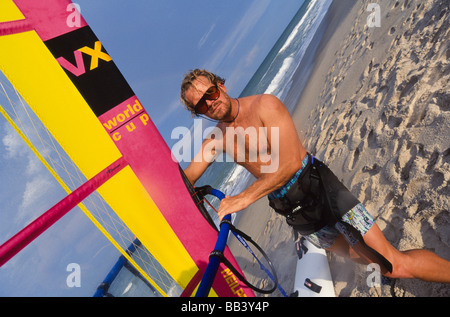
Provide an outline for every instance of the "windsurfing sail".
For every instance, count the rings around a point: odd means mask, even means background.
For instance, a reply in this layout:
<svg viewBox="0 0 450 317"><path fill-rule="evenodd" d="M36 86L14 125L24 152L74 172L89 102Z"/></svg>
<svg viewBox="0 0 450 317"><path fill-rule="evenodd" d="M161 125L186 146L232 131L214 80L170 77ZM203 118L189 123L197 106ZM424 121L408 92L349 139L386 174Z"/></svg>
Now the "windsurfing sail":
<svg viewBox="0 0 450 317"><path fill-rule="evenodd" d="M205 270L211 248L218 234L204 218L193 201L184 181L179 165L173 161L171 152L144 108L92 30L81 16L75 24L72 18L74 5L68 0L33 1L29 0L1 0L0 5L0 69L13 85L87 179L91 179L106 167L122 157L129 165L97 190L118 216L150 252L174 280L184 289L196 286ZM239 288L229 288L226 276L217 275L213 285L214 294L221 296L254 296L253 292L242 283ZM234 266L238 266L228 247L224 253Z"/></svg>

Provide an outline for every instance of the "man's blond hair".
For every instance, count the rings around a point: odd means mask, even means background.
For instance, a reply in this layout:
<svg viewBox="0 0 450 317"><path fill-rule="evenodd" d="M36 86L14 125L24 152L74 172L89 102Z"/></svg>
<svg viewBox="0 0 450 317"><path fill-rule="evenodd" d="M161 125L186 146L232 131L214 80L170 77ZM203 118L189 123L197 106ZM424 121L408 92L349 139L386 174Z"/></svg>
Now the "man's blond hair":
<svg viewBox="0 0 450 317"><path fill-rule="evenodd" d="M193 81L200 77L204 77L208 79L212 84L224 84L226 80L206 70L200 69L195 69L186 74L182 82L181 87L180 98L181 102L185 105L187 109L195 115L194 105L187 100L185 95L187 90L193 86Z"/></svg>

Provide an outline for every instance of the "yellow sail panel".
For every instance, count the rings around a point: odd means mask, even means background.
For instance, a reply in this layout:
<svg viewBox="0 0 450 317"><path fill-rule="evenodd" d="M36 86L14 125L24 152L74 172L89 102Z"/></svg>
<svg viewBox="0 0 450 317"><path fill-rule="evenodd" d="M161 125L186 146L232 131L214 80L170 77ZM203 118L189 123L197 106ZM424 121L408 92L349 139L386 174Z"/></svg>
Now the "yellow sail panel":
<svg viewBox="0 0 450 317"><path fill-rule="evenodd" d="M121 156L118 150L85 101L37 35L33 31L24 33L4 36L0 37L0 68L70 157L86 177L90 178ZM189 274L193 275L198 269L139 181L131 170L127 168L100 189L99 193L173 278L183 287L189 282L185 277Z"/></svg>
<svg viewBox="0 0 450 317"><path fill-rule="evenodd" d="M6 22L25 19L23 15L17 7L12 1L2 1L0 13L0 23L2 22Z"/></svg>
<svg viewBox="0 0 450 317"><path fill-rule="evenodd" d="M78 161L86 161L83 171L87 177L93 176L121 155L99 124L98 120L77 90L66 76L43 43L33 31L19 34L0 37L2 68L3 72L41 120L54 136L64 140L68 144L64 148L72 159Z"/></svg>

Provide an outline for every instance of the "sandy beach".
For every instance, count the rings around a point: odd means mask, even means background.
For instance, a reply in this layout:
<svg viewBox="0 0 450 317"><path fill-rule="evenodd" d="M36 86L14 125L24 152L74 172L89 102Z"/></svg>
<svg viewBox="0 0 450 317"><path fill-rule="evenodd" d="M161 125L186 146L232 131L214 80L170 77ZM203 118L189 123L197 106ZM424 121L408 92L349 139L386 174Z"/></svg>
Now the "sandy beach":
<svg viewBox="0 0 450 317"><path fill-rule="evenodd" d="M308 151L325 162L371 213L390 243L400 250L428 249L450 260L450 138L450 85L450 11L447 0L421 1L416 0L380 1L380 25L369 27L367 6L375 1L368 0L360 1L340 0L334 2L330 10L329 24L315 58L315 66L293 117L299 134ZM274 263L280 283L287 292L292 291L297 258L294 246L293 234L283 218L271 210L265 197L240 214L238 227L252 237L267 253ZM420 297L450 297L450 285L412 280L389 280L379 287L369 287L366 282L368 276L367 267L329 253L330 265L337 296L344 297ZM232 241L230 246L249 280L257 284L262 275L248 253ZM281 296L278 290L272 296Z"/></svg>

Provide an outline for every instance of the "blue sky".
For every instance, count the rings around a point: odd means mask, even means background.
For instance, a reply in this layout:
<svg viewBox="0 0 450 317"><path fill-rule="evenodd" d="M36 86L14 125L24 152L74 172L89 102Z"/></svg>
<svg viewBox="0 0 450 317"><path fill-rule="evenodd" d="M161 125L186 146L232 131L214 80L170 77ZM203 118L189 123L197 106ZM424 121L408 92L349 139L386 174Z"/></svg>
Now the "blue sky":
<svg viewBox="0 0 450 317"><path fill-rule="evenodd" d="M231 96L237 97L244 88L299 8L304 0L235 0L219 1L197 0L135 0L131 1L113 0L78 0L81 12L130 84L170 147L178 140L170 140L171 131L178 126L190 127L192 123L191 115L183 109L179 100L179 86L184 74L192 68L206 68L226 78L228 91ZM80 210L76 208L8 263L0 269L0 296L92 296L96 287L115 262L119 254L89 221ZM0 184L0 244L65 196L64 192L2 117L0 121L0 173L2 180ZM81 267L81 288L67 288L66 277L70 274L65 269L69 263L79 263Z"/></svg>
<svg viewBox="0 0 450 317"><path fill-rule="evenodd" d="M179 87L184 73L194 68L205 68L214 71L227 79L227 88L232 96L239 95L299 8L303 0L244 0L210 1L203 0L185 1L176 0L162 1L141 0L130 2L116 1L90 1L79 1L83 15L94 30L132 87L166 140L170 143L170 133L173 128L180 125L185 126L191 124L191 116L183 110L179 101Z"/></svg>

